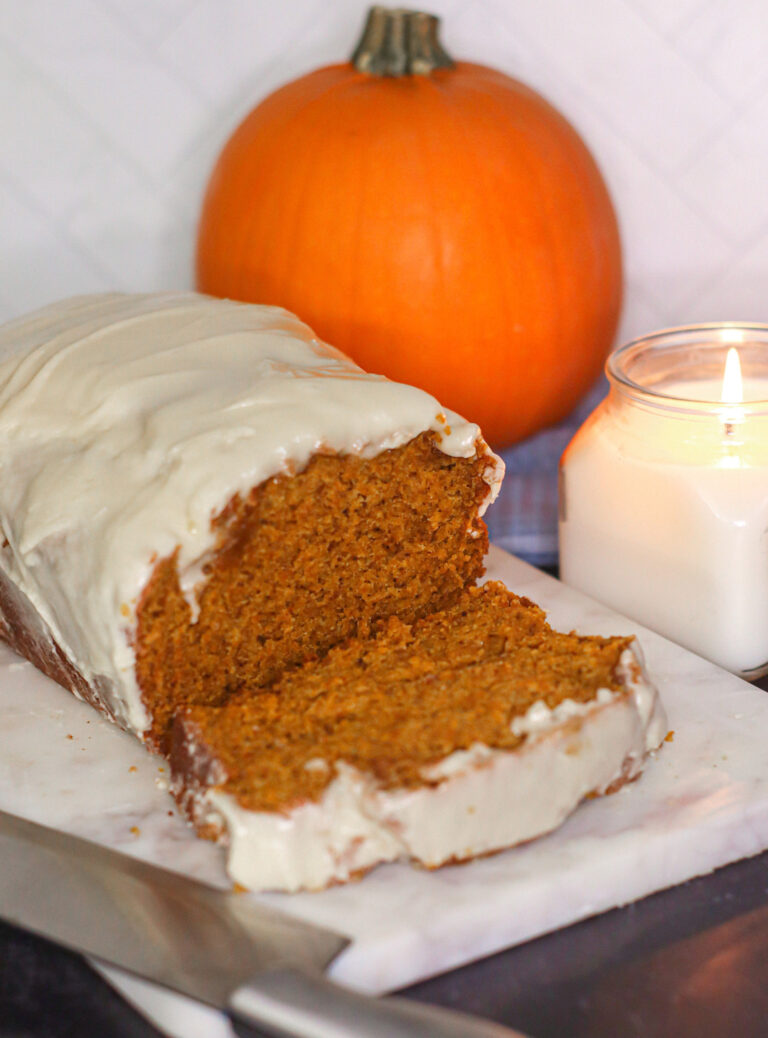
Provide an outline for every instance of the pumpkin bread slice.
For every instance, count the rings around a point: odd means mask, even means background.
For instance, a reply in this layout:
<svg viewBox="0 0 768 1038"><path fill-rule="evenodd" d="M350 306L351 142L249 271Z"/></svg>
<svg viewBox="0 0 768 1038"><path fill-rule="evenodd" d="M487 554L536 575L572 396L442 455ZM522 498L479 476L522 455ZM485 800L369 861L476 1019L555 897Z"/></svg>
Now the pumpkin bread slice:
<svg viewBox="0 0 768 1038"><path fill-rule="evenodd" d="M667 731L655 690L648 682L633 638L586 637L552 631L541 608L493 583L467 590L447 609L409 624L391 617L372 638L354 639L330 651L326 657L283 676L270 690L240 691L221 707L190 706L174 722L171 755L173 789L181 805L202 833L230 843L230 874L246 887L276 889L319 888L362 872L378 862L410 857L430 867L487 853L536 836L558 825L585 795L609 791L639 774L648 751L658 746Z"/></svg>

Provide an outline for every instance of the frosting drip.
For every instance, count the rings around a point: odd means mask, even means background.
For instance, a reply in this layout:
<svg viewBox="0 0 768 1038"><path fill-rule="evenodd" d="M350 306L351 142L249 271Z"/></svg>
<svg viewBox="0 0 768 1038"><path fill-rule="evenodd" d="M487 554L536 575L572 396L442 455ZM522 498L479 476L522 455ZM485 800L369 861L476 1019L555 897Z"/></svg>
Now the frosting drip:
<svg viewBox="0 0 768 1038"><path fill-rule="evenodd" d="M439 449L452 456L473 457L478 449L479 428L444 410L428 393L364 372L336 350L317 340L309 328L284 310L213 299L191 293L87 296L58 303L0 329L0 519L5 540L0 565L36 608L64 652L87 679L104 676L116 691L112 711L118 721L140 732L148 723L135 683L131 642L137 602L155 561L179 548L180 579L190 596L200 577L200 562L213 545L209 521L230 499L278 473L299 471L318 450L372 456L405 443L426 429L437 432ZM502 463L488 451L488 504L496 495L503 471Z"/></svg>

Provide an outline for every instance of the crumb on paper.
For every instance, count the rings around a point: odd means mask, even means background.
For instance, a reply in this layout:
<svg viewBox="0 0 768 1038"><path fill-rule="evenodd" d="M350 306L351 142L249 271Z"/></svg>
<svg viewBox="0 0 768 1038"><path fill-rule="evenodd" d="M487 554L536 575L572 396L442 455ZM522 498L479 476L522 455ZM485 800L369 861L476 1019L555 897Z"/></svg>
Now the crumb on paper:
<svg viewBox="0 0 768 1038"><path fill-rule="evenodd" d="M129 773L133 773L137 772L137 768L135 765L131 765L128 770L129 770Z"/></svg>
<svg viewBox="0 0 768 1038"><path fill-rule="evenodd" d="M670 730L665 737L665 742L670 742L670 743L674 741L675 732L674 730Z"/></svg>
<svg viewBox="0 0 768 1038"><path fill-rule="evenodd" d="M66 736L67 739L71 740L75 739L73 735L68 733Z"/></svg>
<svg viewBox="0 0 768 1038"><path fill-rule="evenodd" d="M140 834L140 828L135 825L130 827L130 831L132 835L139 836Z"/></svg>

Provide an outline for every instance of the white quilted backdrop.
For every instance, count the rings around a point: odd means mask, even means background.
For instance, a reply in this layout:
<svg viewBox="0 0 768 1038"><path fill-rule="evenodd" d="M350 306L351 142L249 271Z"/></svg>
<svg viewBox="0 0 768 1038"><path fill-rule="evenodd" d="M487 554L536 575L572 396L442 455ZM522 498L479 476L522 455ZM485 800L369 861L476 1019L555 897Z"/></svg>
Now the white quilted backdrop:
<svg viewBox="0 0 768 1038"><path fill-rule="evenodd" d="M111 288L140 289L189 285L195 221L204 183L219 147L250 106L279 84L318 65L346 58L362 23L364 0L10 0L0 0L0 319L66 294ZM597 155L619 207L629 284L622 336L674 322L736 318L768 321L768 4L761 0L433 0L426 6L444 16L444 42L455 55L495 65L537 87L571 119Z"/></svg>

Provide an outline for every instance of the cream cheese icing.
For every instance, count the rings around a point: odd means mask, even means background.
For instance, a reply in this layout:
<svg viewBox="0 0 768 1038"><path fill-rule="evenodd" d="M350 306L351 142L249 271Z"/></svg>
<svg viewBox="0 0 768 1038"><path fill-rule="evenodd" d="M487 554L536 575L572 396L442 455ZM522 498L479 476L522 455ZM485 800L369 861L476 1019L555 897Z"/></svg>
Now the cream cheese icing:
<svg viewBox="0 0 768 1038"><path fill-rule="evenodd" d="M132 643L138 600L156 561L179 548L180 580L193 606L202 583L202 563L213 546L211 519L234 496L281 472L299 471L319 449L370 457L402 445L425 430L435 430L441 451L460 458L486 452L488 493L482 509L496 496L504 465L483 445L477 426L443 409L430 394L362 371L341 353L318 340L309 328L283 309L217 300L190 292L138 295L109 294L81 297L57 303L0 329L0 521L5 542L0 554L0 567L33 606L49 633L82 676L100 686L106 710L121 724L141 735L150 723L136 685Z"/></svg>
<svg viewBox="0 0 768 1038"><path fill-rule="evenodd" d="M479 743L454 753L423 771L424 785L416 789L388 790L378 787L374 779L342 761L319 803L306 802L288 813L247 811L230 795L217 788L197 792L196 816L222 830L228 849L228 871L233 879L247 888L281 890L320 889L334 882L343 882L378 863L410 858L431 867L487 853L537 837L557 827L588 793L601 793L640 774L647 754L659 746L667 734L666 717L656 689L648 676L636 641L622 655L615 673L624 691L599 690L593 700L580 704L567 700L552 710L540 702L511 724L526 740L516 751L500 751Z"/></svg>

